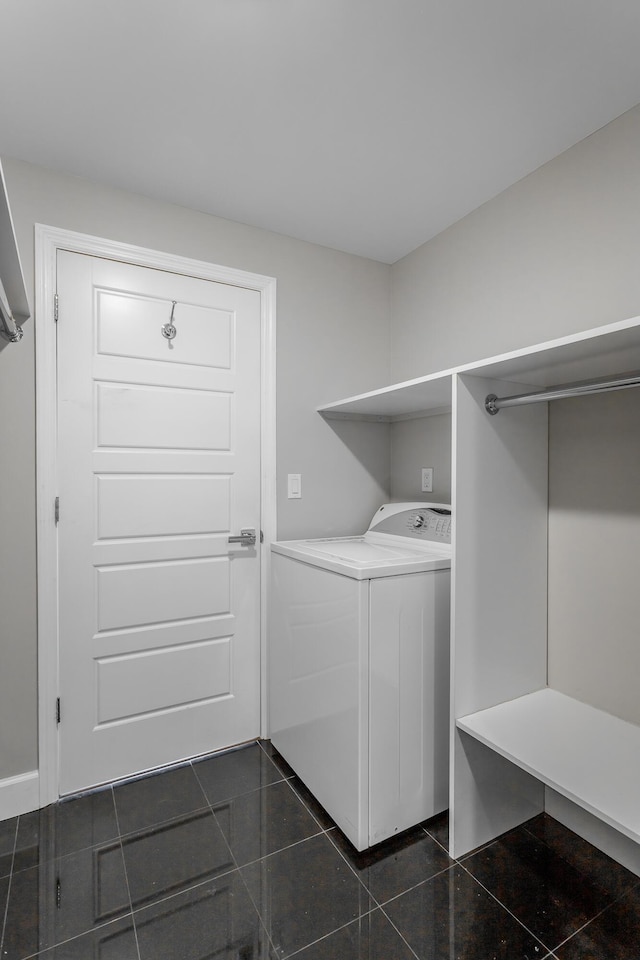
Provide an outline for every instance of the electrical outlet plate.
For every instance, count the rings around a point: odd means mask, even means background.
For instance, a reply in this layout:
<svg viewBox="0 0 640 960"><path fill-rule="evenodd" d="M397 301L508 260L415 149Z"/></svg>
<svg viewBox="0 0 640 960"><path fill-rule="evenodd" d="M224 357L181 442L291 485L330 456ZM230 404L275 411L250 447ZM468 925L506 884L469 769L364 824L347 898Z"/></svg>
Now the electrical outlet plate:
<svg viewBox="0 0 640 960"><path fill-rule="evenodd" d="M433 468L422 468L421 475L421 492L432 492L433 488Z"/></svg>

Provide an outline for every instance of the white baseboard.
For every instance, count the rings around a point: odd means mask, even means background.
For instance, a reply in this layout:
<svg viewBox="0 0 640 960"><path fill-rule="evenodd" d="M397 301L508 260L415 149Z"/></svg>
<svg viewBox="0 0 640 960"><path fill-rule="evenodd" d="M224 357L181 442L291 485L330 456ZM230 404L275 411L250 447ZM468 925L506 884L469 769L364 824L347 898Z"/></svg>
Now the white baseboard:
<svg viewBox="0 0 640 960"><path fill-rule="evenodd" d="M640 845L625 836L604 822L549 788L545 789L545 810L552 817L634 873L640 876Z"/></svg>
<svg viewBox="0 0 640 960"><path fill-rule="evenodd" d="M33 770L13 777L0 780L0 821L38 809L40 805L39 788L39 771Z"/></svg>

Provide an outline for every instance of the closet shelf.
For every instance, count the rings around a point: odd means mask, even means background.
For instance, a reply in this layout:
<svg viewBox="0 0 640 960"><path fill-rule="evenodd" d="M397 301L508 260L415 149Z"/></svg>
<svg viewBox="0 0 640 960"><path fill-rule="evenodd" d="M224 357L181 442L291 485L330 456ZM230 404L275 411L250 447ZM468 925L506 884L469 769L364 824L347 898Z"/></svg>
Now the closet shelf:
<svg viewBox="0 0 640 960"><path fill-rule="evenodd" d="M585 704L549 687L458 719L457 727L529 773L557 792L636 842L640 842L640 727Z"/></svg>
<svg viewBox="0 0 640 960"><path fill-rule="evenodd" d="M318 411L327 419L344 419L389 422L423 416L450 412L452 399L452 371L440 373L386 387L323 406Z"/></svg>
<svg viewBox="0 0 640 960"><path fill-rule="evenodd" d="M0 351L11 341L6 337L19 332L22 325L30 317L30 312L23 273L19 255L2 166L0 162Z"/></svg>
<svg viewBox="0 0 640 960"><path fill-rule="evenodd" d="M327 419L345 419L389 422L449 412L451 408L453 378L461 373L540 388L617 375L640 369L640 316L627 320L603 326L554 340L392 385L323 405L317 411Z"/></svg>

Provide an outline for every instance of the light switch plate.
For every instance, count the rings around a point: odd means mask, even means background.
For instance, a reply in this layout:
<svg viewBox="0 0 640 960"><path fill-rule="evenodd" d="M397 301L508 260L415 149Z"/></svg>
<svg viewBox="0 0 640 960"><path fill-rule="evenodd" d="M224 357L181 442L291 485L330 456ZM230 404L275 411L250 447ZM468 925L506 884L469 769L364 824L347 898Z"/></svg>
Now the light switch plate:
<svg viewBox="0 0 640 960"><path fill-rule="evenodd" d="M301 498L301 474L288 474L288 499L296 499Z"/></svg>

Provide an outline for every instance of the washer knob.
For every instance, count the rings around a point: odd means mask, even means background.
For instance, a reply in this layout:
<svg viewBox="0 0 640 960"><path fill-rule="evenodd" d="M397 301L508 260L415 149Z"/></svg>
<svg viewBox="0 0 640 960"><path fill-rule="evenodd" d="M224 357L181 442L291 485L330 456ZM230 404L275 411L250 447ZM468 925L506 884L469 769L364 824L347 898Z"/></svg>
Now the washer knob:
<svg viewBox="0 0 640 960"><path fill-rule="evenodd" d="M412 525L414 529L419 529L424 525L425 521L425 517L420 514L416 514L412 519Z"/></svg>

